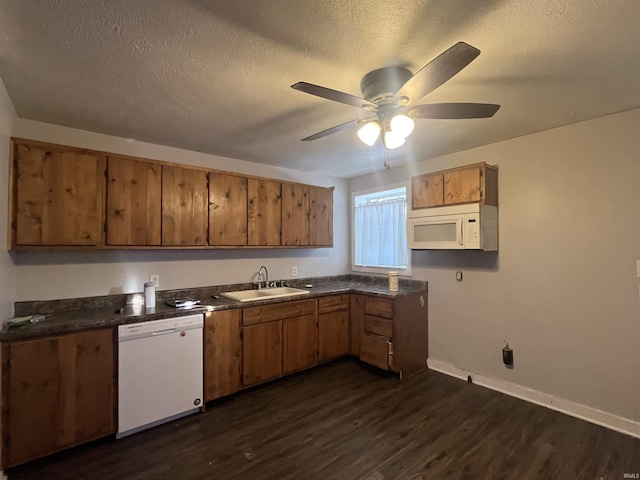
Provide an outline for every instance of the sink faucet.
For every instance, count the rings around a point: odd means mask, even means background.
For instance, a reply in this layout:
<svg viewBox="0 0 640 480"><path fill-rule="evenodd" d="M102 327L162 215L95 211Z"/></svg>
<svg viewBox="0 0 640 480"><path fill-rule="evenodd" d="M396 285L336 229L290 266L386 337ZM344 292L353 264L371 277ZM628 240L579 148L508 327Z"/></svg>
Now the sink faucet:
<svg viewBox="0 0 640 480"><path fill-rule="evenodd" d="M262 283L264 280L264 286L268 288L268 272L266 267L265 266L261 266L258 271L258 288L262 288ZM263 272L264 270L264 274L263 276Z"/></svg>

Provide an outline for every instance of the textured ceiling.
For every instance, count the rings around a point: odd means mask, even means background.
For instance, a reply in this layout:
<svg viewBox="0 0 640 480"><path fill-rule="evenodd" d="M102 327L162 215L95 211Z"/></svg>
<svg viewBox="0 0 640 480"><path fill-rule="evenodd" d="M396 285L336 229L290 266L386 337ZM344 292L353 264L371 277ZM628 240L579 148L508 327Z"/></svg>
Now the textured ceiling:
<svg viewBox="0 0 640 480"><path fill-rule="evenodd" d="M224 156L347 178L381 169L387 153L391 165L417 161L640 106L640 4L639 0L273 0L148 0L144 1L114 0L0 0L0 73L19 117ZM481 49L478 59L420 102L483 102L503 105L494 118L470 120L417 120L415 131L403 147L386 153L380 143L370 149L359 141L354 128L311 142L299 142L303 137L361 116L361 110L302 93L289 88L296 81L311 82L360 96L360 79L369 71L388 65L403 65L414 72L459 40Z"/></svg>

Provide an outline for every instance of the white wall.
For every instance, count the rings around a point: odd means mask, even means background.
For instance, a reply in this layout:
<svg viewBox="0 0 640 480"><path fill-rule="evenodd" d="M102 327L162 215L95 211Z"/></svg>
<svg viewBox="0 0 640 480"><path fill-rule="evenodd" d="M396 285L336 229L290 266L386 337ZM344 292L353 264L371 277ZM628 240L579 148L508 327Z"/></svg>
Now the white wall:
<svg viewBox="0 0 640 480"><path fill-rule="evenodd" d="M499 166L499 252L415 251L412 256L414 278L429 281L430 359L445 362L465 370L502 380L640 422L640 307L636 260L640 259L640 109L638 109L478 148L351 180L351 191L407 180L414 175L482 161ZM504 368L500 353L506 339L514 350L514 369ZM455 271L464 271L464 281L455 282Z"/></svg>
<svg viewBox="0 0 640 480"><path fill-rule="evenodd" d="M141 142L22 119L17 119L13 136L56 143L222 170L323 186L335 186L334 197L334 247L317 249L169 251L127 251L20 253L13 254L15 265L14 277L16 285L15 300L40 300L139 292L151 273L160 275L160 290L249 282L262 264L268 268L270 279L291 278L291 266L298 266L298 277L346 274L348 270L347 184L345 180L279 168ZM6 196L6 185L0 192ZM3 229L6 222L0 222Z"/></svg>
<svg viewBox="0 0 640 480"><path fill-rule="evenodd" d="M7 219L8 211L7 205L8 193L9 153L10 140L16 119L16 115L1 78L0 79L0 197L2 201L0 209L0 242L5 242L8 234L7 229L8 223ZM9 253L6 248L0 248L0 323L13 315L13 303L16 295L14 266Z"/></svg>

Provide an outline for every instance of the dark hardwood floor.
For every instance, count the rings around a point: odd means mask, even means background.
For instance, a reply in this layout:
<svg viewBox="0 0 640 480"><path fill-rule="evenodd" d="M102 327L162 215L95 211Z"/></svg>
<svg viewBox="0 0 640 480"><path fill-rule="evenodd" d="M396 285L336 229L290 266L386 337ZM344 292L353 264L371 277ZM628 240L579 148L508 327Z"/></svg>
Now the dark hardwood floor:
<svg viewBox="0 0 640 480"><path fill-rule="evenodd" d="M116 479L120 480L169 479L271 480L358 479L367 480L512 479L525 480L624 479L624 473L640 473L640 440L471 384L434 372L427 371L405 381L377 375L351 360L343 360L262 386L208 406L207 411L119 440L109 439L51 456L8 471L9 480L54 479Z"/></svg>

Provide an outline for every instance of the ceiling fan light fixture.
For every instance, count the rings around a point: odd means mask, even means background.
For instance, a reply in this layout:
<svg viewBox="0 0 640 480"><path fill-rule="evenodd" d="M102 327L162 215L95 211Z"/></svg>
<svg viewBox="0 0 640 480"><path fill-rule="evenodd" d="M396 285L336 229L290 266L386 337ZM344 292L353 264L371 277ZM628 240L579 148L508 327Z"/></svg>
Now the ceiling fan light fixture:
<svg viewBox="0 0 640 480"><path fill-rule="evenodd" d="M383 141L384 145L387 150L391 150L397 148L401 146L405 143L405 138L393 131L386 131L384 134Z"/></svg>
<svg viewBox="0 0 640 480"><path fill-rule="evenodd" d="M391 120L389 125L392 132L402 137L403 138L407 138L412 132L414 128L414 121L408 115L399 114L394 116Z"/></svg>
<svg viewBox="0 0 640 480"><path fill-rule="evenodd" d="M377 140L380 135L380 125L376 121L372 121L367 123L360 128L357 133L362 142L369 146L373 146Z"/></svg>

